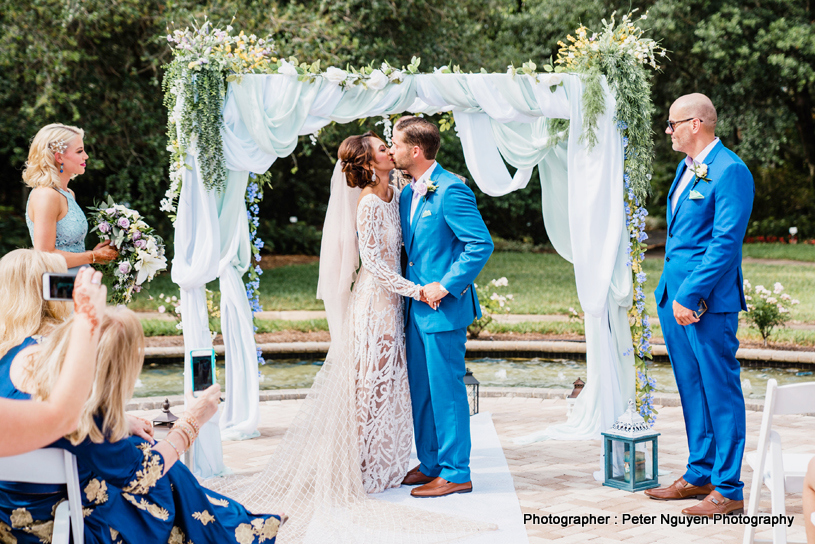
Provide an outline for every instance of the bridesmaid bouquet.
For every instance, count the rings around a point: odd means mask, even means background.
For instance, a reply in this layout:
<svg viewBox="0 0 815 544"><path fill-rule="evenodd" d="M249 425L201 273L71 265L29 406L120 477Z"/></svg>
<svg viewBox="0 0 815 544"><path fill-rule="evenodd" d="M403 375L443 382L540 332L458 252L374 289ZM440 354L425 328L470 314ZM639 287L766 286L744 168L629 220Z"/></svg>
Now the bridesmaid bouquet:
<svg viewBox="0 0 815 544"><path fill-rule="evenodd" d="M107 202L90 209L93 213L91 217L95 225L90 232L97 232L101 241L109 241L119 252L119 258L107 264L95 266L107 276L113 277L115 281L111 289L111 302L115 304L127 304L131 300L134 293L138 293L146 281L151 281L157 273L167 268L167 264L163 239L154 233L154 229L145 223L138 212L115 203L109 195Z"/></svg>

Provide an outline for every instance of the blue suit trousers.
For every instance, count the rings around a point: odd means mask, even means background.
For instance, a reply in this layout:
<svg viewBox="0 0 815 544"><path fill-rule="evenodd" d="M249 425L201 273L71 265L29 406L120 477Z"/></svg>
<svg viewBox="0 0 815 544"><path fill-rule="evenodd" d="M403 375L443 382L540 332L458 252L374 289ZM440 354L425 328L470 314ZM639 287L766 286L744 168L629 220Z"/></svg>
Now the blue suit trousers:
<svg viewBox="0 0 815 544"><path fill-rule="evenodd" d="M658 306L658 314L680 395L688 440L689 458L684 479L690 484L700 486L712 483L718 492L728 499L743 500L743 484L740 480L741 463L745 446L746 428L745 406L740 380L740 366L735 356L739 344L736 335L738 324L738 313L704 313L698 323L682 326L676 322L670 298L665 296Z"/></svg>
<svg viewBox="0 0 815 544"><path fill-rule="evenodd" d="M427 476L440 477L453 483L464 483L471 480L469 462L471 446L469 409L466 387L462 381L466 371L465 359L466 328L434 333L423 332L418 327L414 318L409 314L406 329L407 368L411 397L415 437L421 472Z"/></svg>

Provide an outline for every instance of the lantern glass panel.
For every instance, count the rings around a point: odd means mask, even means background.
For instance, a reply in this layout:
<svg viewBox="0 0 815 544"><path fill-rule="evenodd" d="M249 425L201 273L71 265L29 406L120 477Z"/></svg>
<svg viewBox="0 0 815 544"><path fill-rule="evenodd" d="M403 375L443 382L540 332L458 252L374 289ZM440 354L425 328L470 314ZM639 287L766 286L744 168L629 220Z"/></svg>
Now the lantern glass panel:
<svg viewBox="0 0 815 544"><path fill-rule="evenodd" d="M646 442L640 442L636 444L635 449L636 468L635 469L635 483L639 483L654 479L653 468L653 444L650 440Z"/></svg>

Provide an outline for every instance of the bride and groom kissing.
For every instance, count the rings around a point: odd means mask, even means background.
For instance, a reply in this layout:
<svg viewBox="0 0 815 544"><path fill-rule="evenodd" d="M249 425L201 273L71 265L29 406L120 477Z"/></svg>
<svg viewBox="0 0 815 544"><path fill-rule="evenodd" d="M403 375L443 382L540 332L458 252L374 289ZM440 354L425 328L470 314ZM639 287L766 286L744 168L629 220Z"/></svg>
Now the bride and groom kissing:
<svg viewBox="0 0 815 544"><path fill-rule="evenodd" d="M341 145L331 184L331 195L324 225L317 296L324 300L332 341L328 354L307 396L264 469L250 485L244 480L207 484L237 498L253 511L285 511L290 519L280 532L287 542L303 542L319 534L323 539L336 537L350 520L369 529L377 527L388 534L467 532L481 530L475 522L392 505L380 500L369 500L369 495L402 485L418 486L410 493L415 497L436 497L473 491L469 465L471 444L468 399L464 384L466 328L481 312L473 284L494 249L491 237L478 211L472 189L434 161L441 142L438 127L421 117L400 117L394 126L391 149L373 133L349 137ZM401 192L388 182L394 166L414 178ZM408 471L414 435L420 464ZM401 260L403 244L406 258L403 272ZM327 512L337 513L328 523Z"/></svg>

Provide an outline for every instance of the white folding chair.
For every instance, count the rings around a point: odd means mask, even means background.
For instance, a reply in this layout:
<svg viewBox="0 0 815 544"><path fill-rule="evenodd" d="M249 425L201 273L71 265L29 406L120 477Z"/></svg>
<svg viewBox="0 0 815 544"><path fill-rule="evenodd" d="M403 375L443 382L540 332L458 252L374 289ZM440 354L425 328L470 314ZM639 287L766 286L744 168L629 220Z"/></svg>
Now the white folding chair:
<svg viewBox="0 0 815 544"><path fill-rule="evenodd" d="M772 430L773 416L778 415L803 414L815 413L815 382L789 385L779 387L775 379L769 379L767 386L763 415L757 450L747 454L746 459L754 471L747 514L754 517L758 512L762 487L765 483L770 491L773 515L786 514L785 503L785 493L801 493L808 464L815 454L783 454L779 434ZM743 544L751 544L755 542L772 542L776 544L787 544L786 524L780 523L772 528L773 540L755 540L756 529L748 524L745 528Z"/></svg>
<svg viewBox="0 0 815 544"><path fill-rule="evenodd" d="M73 530L73 544L84 544L84 526L82 505L76 458L70 452L56 448L46 448L15 456L0 458L0 481L5 481L48 484L66 484L68 500L60 504L55 513L52 544L69 544L69 531Z"/></svg>

